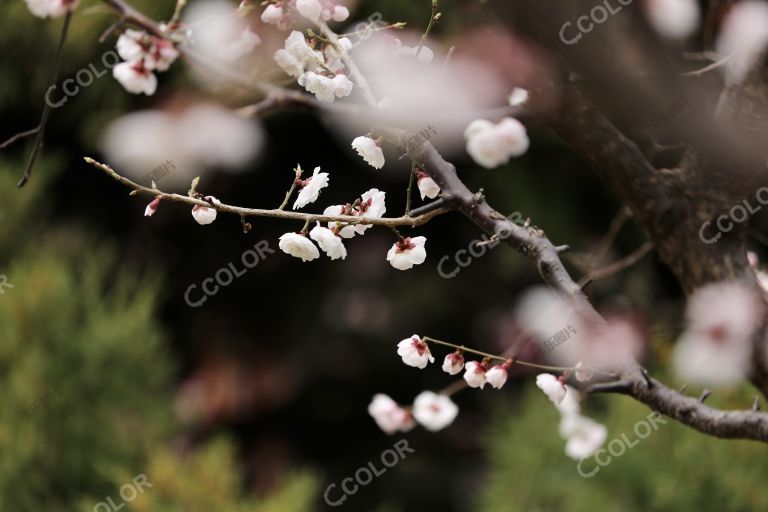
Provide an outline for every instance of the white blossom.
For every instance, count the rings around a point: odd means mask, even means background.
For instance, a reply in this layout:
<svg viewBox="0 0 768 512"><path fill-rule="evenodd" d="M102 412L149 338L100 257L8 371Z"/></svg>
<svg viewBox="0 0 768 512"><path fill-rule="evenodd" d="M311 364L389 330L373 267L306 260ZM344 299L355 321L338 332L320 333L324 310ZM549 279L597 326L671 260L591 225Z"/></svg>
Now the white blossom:
<svg viewBox="0 0 768 512"><path fill-rule="evenodd" d="M261 37L252 31L247 26L238 36L238 37L229 43L222 46L219 52L219 56L225 60L231 62L251 53L255 47L261 43Z"/></svg>
<svg viewBox="0 0 768 512"><path fill-rule="evenodd" d="M501 365L496 365L487 371L485 376L486 382L496 389L500 389L506 382L508 378L508 366L506 363Z"/></svg>
<svg viewBox="0 0 768 512"><path fill-rule="evenodd" d="M445 357L442 367L443 371L451 375L455 375L461 372L464 367L464 358L460 351L456 351L449 354Z"/></svg>
<svg viewBox="0 0 768 512"><path fill-rule="evenodd" d="M487 367L484 363L475 361L468 361L465 365L464 379L470 387L483 389L486 382L486 377Z"/></svg>
<svg viewBox="0 0 768 512"><path fill-rule="evenodd" d="M335 96L339 98L349 96L354 86L353 82L348 79L346 75L340 73L335 76L332 80L333 90Z"/></svg>
<svg viewBox="0 0 768 512"><path fill-rule="evenodd" d="M575 460L581 460L591 456L597 452L605 442L607 438L607 430L605 426L587 417L577 414L573 415L566 415L562 417L560 425L560 433L563 438L567 440L565 449L566 455Z"/></svg>
<svg viewBox="0 0 768 512"><path fill-rule="evenodd" d="M378 426L386 433L390 435L398 431L406 432L412 429L415 425L412 415L388 396L384 394L375 394L372 400L368 407L368 412L373 418Z"/></svg>
<svg viewBox="0 0 768 512"><path fill-rule="evenodd" d="M565 385L566 393L563 399L556 407L562 416L575 415L580 414L580 402L581 398L579 392L571 386Z"/></svg>
<svg viewBox="0 0 768 512"><path fill-rule="evenodd" d="M313 260L319 258L319 250L305 235L297 233L284 233L279 239L279 248L287 254L302 259L304 262Z"/></svg>
<svg viewBox="0 0 768 512"><path fill-rule="evenodd" d="M353 238L357 232L356 229L357 225L346 225L342 223L334 222L329 222L328 227L338 232L339 235L343 238ZM341 205L328 206L324 211L322 215L333 216L348 215L351 213L346 211L346 207Z"/></svg>
<svg viewBox="0 0 768 512"><path fill-rule="evenodd" d="M346 258L347 254L346 248L343 244L342 239L331 230L325 227L320 226L319 224L311 230L309 234L312 239L316 241L322 250L333 260Z"/></svg>
<svg viewBox="0 0 768 512"><path fill-rule="evenodd" d="M368 164L377 169L381 169L385 163L385 158L382 149L372 138L365 136L359 136L353 140L351 145L357 152Z"/></svg>
<svg viewBox="0 0 768 512"><path fill-rule="evenodd" d="M508 116L496 125L486 120L475 120L467 128L464 135L467 141L466 147L467 151L476 163L489 169L507 163L511 157L516 157L525 153L529 145L529 141L525 127L520 122Z"/></svg>
<svg viewBox="0 0 768 512"><path fill-rule="evenodd" d="M730 57L725 66L728 80L732 83L741 82L768 44L768 5L765 1L747 0L732 5L724 21L716 43L717 52Z"/></svg>
<svg viewBox="0 0 768 512"><path fill-rule="evenodd" d="M413 406L413 415L416 421L428 430L433 432L441 430L451 424L455 419L459 412L458 407L449 397L443 394L436 394L430 391L424 391L415 398Z"/></svg>
<svg viewBox="0 0 768 512"><path fill-rule="evenodd" d="M319 166L314 169L312 176L303 182L301 190L293 206L294 210L301 208L317 200L322 189L328 186L329 180L329 174L321 172Z"/></svg>
<svg viewBox="0 0 768 512"><path fill-rule="evenodd" d="M649 20L652 26L663 36L672 39L682 39L688 37L696 30L699 25L700 19L700 12L699 5L697 0L655 0L644 3Z"/></svg>
<svg viewBox="0 0 768 512"><path fill-rule="evenodd" d="M676 343L673 360L675 369L681 378L701 384L715 386L725 386L737 383L743 378L749 369L752 352L752 338L760 320L760 303L754 291L742 283L726 281L707 285L697 290L689 300L687 311L688 325L680 340Z"/></svg>
<svg viewBox="0 0 768 512"><path fill-rule="evenodd" d="M590 380L593 375L593 371L585 367L584 363L580 360L576 365L574 374L577 381L582 382L586 382Z"/></svg>
<svg viewBox="0 0 768 512"><path fill-rule="evenodd" d="M303 87L309 92L315 94L318 101L325 102L332 102L335 97L335 85L332 79L326 76L312 72L304 72L298 79L298 84Z"/></svg>
<svg viewBox="0 0 768 512"><path fill-rule="evenodd" d="M322 3L318 0L296 0L296 7L300 14L312 21L319 21L323 8Z"/></svg>
<svg viewBox="0 0 768 512"><path fill-rule="evenodd" d="M418 335L415 334L399 342L397 353L401 356L404 363L410 366L422 369L426 367L428 363L434 362L434 358L431 353L428 346Z"/></svg>
<svg viewBox="0 0 768 512"><path fill-rule="evenodd" d="M214 208L197 205L195 205L192 210L192 215L198 224L205 225L210 224L215 221L217 214L217 210ZM207 201L217 206L221 204L219 200L212 196L205 196Z"/></svg>
<svg viewBox="0 0 768 512"><path fill-rule="evenodd" d="M314 69L323 64L323 55L311 48L307 43L304 34L298 31L293 31L288 37L285 42L284 48L277 51L274 55L274 59L286 73L293 77L297 78L303 74L307 69Z"/></svg>
<svg viewBox="0 0 768 512"><path fill-rule="evenodd" d="M113 77L129 92L135 94L143 93L147 95L152 95L156 91L157 85L157 77L143 65L141 60L136 62L122 62L113 67Z"/></svg>
<svg viewBox="0 0 768 512"><path fill-rule="evenodd" d="M566 394L566 389L564 384L555 376L547 373L537 375L536 384L556 406L562 402Z"/></svg>
<svg viewBox="0 0 768 512"><path fill-rule="evenodd" d="M79 0L25 0L28 8L33 15L41 18L52 17L58 17L64 15L68 11L72 11L78 6Z"/></svg>
<svg viewBox="0 0 768 512"><path fill-rule="evenodd" d="M385 196L385 192L379 190L374 188L369 190L362 194L359 214L359 216L366 218L371 218L375 219L382 218L386 211ZM371 224L358 224L354 226L355 232L360 235L364 234L366 230L370 228Z"/></svg>
<svg viewBox="0 0 768 512"><path fill-rule="evenodd" d="M509 104L514 107L522 105L526 103L529 97L529 92L523 88L515 87L508 97Z"/></svg>
<svg viewBox="0 0 768 512"><path fill-rule="evenodd" d="M387 254L387 259L393 267L399 270L407 270L422 263L426 260L426 251L424 247L427 238L422 236L412 238L408 237L395 243L390 249Z"/></svg>
<svg viewBox="0 0 768 512"><path fill-rule="evenodd" d="M332 17L333 21L340 22L347 20L350 14L348 8L342 5L335 5L332 13Z"/></svg>
<svg viewBox="0 0 768 512"><path fill-rule="evenodd" d="M421 175L418 179L417 183L421 198L423 201L427 197L431 199L435 198L440 193L440 189L436 182L430 177L425 175Z"/></svg>
<svg viewBox="0 0 768 512"><path fill-rule="evenodd" d="M282 21L284 14L282 7L275 4L269 4L265 9L261 16L261 21L267 24L272 24L276 25Z"/></svg>

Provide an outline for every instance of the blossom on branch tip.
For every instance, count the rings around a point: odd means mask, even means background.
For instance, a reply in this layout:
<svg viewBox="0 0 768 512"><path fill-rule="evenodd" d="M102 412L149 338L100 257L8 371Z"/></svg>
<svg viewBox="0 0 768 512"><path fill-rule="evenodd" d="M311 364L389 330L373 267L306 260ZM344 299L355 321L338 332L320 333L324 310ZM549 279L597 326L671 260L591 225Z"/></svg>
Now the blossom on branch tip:
<svg viewBox="0 0 768 512"><path fill-rule="evenodd" d="M213 208L197 205L195 205L192 210L192 215L197 222L202 225L210 224L215 221L217 214L217 210ZM212 196L206 196L206 200L217 206L221 204L219 200Z"/></svg>
<svg viewBox="0 0 768 512"><path fill-rule="evenodd" d="M508 162L511 157L516 157L525 153L529 146L529 141L525 127L516 119L508 117L496 124L482 119L473 121L465 130L466 150L477 164L490 169Z"/></svg>
<svg viewBox="0 0 768 512"><path fill-rule="evenodd" d="M138 61L134 62L123 62L114 66L113 71L114 78L129 92L135 94L143 93L147 95L152 95L156 91L157 85L157 78L149 69L144 66L143 61Z"/></svg>
<svg viewBox="0 0 768 512"><path fill-rule="evenodd" d="M436 182L430 177L422 171L423 172L417 172L417 184L420 194L422 201L426 198L434 199L440 193L440 189Z"/></svg>
<svg viewBox="0 0 768 512"><path fill-rule="evenodd" d="M157 196L149 203L145 209L145 214L143 215L150 217L156 212L159 206L160 202L162 198L161 196Z"/></svg>
<svg viewBox="0 0 768 512"><path fill-rule="evenodd" d="M320 194L321 189L327 187L329 182L329 174L320 172L320 167L319 166L314 169L312 176L301 182L302 187L293 206L294 210L301 208L317 200Z"/></svg>
<svg viewBox="0 0 768 512"><path fill-rule="evenodd" d="M434 358L431 353L427 344L418 335L414 334L409 338L404 339L399 342L397 352L401 357L403 361L406 365L421 369L425 368L428 364L434 362Z"/></svg>
<svg viewBox="0 0 768 512"><path fill-rule="evenodd" d="M319 258L319 250L304 234L296 233L284 233L279 239L279 248L285 253L298 258L305 262Z"/></svg>
<svg viewBox="0 0 768 512"><path fill-rule="evenodd" d="M398 431L406 432L412 429L416 425L410 412L398 404L386 394L375 394L372 400L368 407L368 412L372 417L381 430L390 435Z"/></svg>
<svg viewBox="0 0 768 512"><path fill-rule="evenodd" d="M339 98L349 96L354 86L353 82L348 79L346 75L339 73L332 79L333 91L335 96Z"/></svg>
<svg viewBox="0 0 768 512"><path fill-rule="evenodd" d="M350 14L348 8L342 5L335 5L332 12L332 17L333 21L340 22L347 20Z"/></svg>
<svg viewBox="0 0 768 512"><path fill-rule="evenodd" d="M366 136L359 136L354 139L351 145L357 152L368 164L377 169L381 169L385 163L385 158L381 148L374 139Z"/></svg>
<svg viewBox="0 0 768 512"><path fill-rule="evenodd" d="M459 411L458 406L447 396L443 394L439 394L429 391L424 391L415 398L413 406L413 416L418 423L431 432L439 431L450 425L455 419Z"/></svg>
<svg viewBox="0 0 768 512"><path fill-rule="evenodd" d="M562 402L566 394L566 387L558 378L553 375L546 373L537 375L536 384L556 406Z"/></svg>
<svg viewBox="0 0 768 512"><path fill-rule="evenodd" d="M454 352L447 355L444 360L442 367L443 371L444 371L450 375L455 375L461 372L464 366L464 358L460 351L458 350Z"/></svg>
<svg viewBox="0 0 768 512"><path fill-rule="evenodd" d="M426 251L424 247L427 238L422 236L412 238L408 237L395 243L390 249L387 254L387 259L393 267L399 270L407 270L424 262L426 258Z"/></svg>
<svg viewBox="0 0 768 512"><path fill-rule="evenodd" d="M465 368L464 379L470 387L483 389L486 382L486 374L488 370L487 365L483 362L471 361L466 363Z"/></svg>
<svg viewBox="0 0 768 512"><path fill-rule="evenodd" d="M69 11L73 11L79 4L79 0L25 0L28 8L33 15L41 18L52 17L58 17L65 14Z"/></svg>
<svg viewBox="0 0 768 512"><path fill-rule="evenodd" d="M345 259L347 255L347 252L341 238L330 229L321 226L319 224L311 230L309 235L332 260L341 259Z"/></svg>

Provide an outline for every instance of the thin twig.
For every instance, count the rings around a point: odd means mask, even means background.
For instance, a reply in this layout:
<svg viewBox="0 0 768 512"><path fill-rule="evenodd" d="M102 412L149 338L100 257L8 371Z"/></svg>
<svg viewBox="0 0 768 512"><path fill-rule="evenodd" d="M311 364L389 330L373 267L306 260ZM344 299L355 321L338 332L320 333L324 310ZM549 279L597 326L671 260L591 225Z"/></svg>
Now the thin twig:
<svg viewBox="0 0 768 512"><path fill-rule="evenodd" d="M16 140L36 134L40 130L39 126L32 129L22 132L16 134L11 137L0 145L0 150L4 149L9 146L13 144Z"/></svg>
<svg viewBox="0 0 768 512"><path fill-rule="evenodd" d="M30 178L35 161L42 146L45 132L52 108L52 107L46 96L42 114L37 129L35 140L26 166L23 173L16 186L20 188L24 186ZM49 87L54 86L58 80L64 44L66 40L72 15L72 11L68 10L65 17L56 53L53 71L49 83Z"/></svg>
<svg viewBox="0 0 768 512"><path fill-rule="evenodd" d="M611 264L599 269L590 272L579 281L579 286L583 288L589 283L611 276L633 265L652 250L655 245L650 241L646 241L643 245L630 254L619 260Z"/></svg>
<svg viewBox="0 0 768 512"><path fill-rule="evenodd" d="M173 193L168 193L141 185L119 174L110 167L89 157L84 157L85 161L92 166L101 170L120 183L132 189L136 193L141 193L171 201L183 203L193 206L204 206L225 213L231 213L241 216L275 218L308 222L337 222L349 224L355 224L374 225L390 227L401 226L417 227L428 222L433 218L451 210L447 208L440 208L416 217L407 216L391 218L372 218L343 215L330 215L310 214L291 211L249 208L239 207L225 204L215 205L201 199Z"/></svg>

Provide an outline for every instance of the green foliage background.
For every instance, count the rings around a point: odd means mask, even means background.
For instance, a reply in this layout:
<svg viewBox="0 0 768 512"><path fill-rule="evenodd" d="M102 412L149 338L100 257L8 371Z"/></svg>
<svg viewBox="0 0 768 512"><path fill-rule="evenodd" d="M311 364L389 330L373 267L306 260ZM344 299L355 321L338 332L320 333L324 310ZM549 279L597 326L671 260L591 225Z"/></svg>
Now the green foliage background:
<svg viewBox="0 0 768 512"><path fill-rule="evenodd" d="M153 272L141 274L116 262L114 249L82 228L45 222L46 196L56 163L44 164L23 194L14 187L18 167L2 160L0 170L0 245L6 249L0 259L0 271L13 286L0 295L0 389L3 395L0 410L0 510L24 512L92 510L93 506L110 496L119 505L119 488L144 473L153 486L131 503L131 509L146 512L178 512L307 510L317 491L314 479L306 473L287 478L283 490L261 502L242 497L240 478L231 443L222 439L184 457L169 447L177 426L171 416L173 364L155 313L163 281Z"/></svg>

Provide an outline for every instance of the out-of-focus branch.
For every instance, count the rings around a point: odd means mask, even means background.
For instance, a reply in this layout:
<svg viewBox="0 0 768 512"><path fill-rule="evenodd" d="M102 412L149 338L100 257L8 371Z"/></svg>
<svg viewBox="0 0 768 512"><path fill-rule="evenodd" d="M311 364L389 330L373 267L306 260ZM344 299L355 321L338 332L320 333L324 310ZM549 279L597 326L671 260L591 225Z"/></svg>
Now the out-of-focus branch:
<svg viewBox="0 0 768 512"><path fill-rule="evenodd" d="M314 214L276 209L261 209L240 207L224 204L214 204L201 199L173 193L167 193L160 190L141 185L119 174L109 166L85 156L86 163L102 171L120 183L132 189L133 193L140 193L156 197L160 197L165 200L187 204L191 206L202 206L214 209L223 213L230 213L245 217L262 217L301 221L310 223L319 222L336 222L348 224L360 224L390 227L397 227L402 226L415 227L425 224L433 218L448 212L449 208L441 208L416 216L405 216L390 218L370 218L343 215L339 216Z"/></svg>

